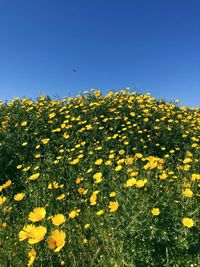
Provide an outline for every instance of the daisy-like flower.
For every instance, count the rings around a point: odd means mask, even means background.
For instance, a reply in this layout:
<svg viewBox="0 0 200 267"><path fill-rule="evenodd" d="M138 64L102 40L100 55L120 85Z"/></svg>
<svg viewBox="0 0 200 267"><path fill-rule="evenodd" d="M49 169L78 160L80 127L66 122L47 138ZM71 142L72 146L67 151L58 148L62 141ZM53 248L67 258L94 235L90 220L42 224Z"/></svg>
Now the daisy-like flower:
<svg viewBox="0 0 200 267"><path fill-rule="evenodd" d="M90 226L90 224L88 223L84 225L84 229L88 229Z"/></svg>
<svg viewBox="0 0 200 267"><path fill-rule="evenodd" d="M102 177L102 173L100 172L96 173L93 175L93 177L96 181L97 180L101 179Z"/></svg>
<svg viewBox="0 0 200 267"><path fill-rule="evenodd" d="M65 222L66 220L65 216L62 214L58 214L54 215L51 219L52 223L56 226L59 226Z"/></svg>
<svg viewBox="0 0 200 267"><path fill-rule="evenodd" d="M32 212L29 213L29 220L33 222L37 222L42 220L45 216L46 215L46 211L45 208L41 207L36 207L38 208L34 208Z"/></svg>
<svg viewBox="0 0 200 267"><path fill-rule="evenodd" d="M21 126L26 126L27 125L27 121L23 121L22 123L21 121Z"/></svg>
<svg viewBox="0 0 200 267"><path fill-rule="evenodd" d="M28 243L30 244L34 244L38 243L43 240L45 235L47 231L46 227L40 226L38 226L38 227L32 224L31 224L24 226L22 230L20 231L18 235L19 237L19 241L24 241L22 240L28 239Z"/></svg>
<svg viewBox="0 0 200 267"><path fill-rule="evenodd" d="M91 196L90 199L90 205L96 205L97 197L97 196L99 192L99 190L95 191L94 191Z"/></svg>
<svg viewBox="0 0 200 267"><path fill-rule="evenodd" d="M34 262L36 257L36 253L35 249L32 249L32 250L28 252L28 256L29 260L28 263L28 267L31 267L32 266Z"/></svg>
<svg viewBox="0 0 200 267"><path fill-rule="evenodd" d="M30 237L33 230L35 226L33 224L29 224L25 226L24 226L22 230L20 231L18 237L19 235L19 240L22 241Z"/></svg>
<svg viewBox="0 0 200 267"><path fill-rule="evenodd" d="M58 252L62 249L66 242L65 240L66 236L65 231L64 233L61 229L60 231L58 230L54 230L49 237L47 243L48 241L48 247L53 250L55 251L53 252Z"/></svg>
<svg viewBox="0 0 200 267"><path fill-rule="evenodd" d="M3 227L1 228L6 228L7 227L7 223L5 222L3 222L1 226Z"/></svg>
<svg viewBox="0 0 200 267"><path fill-rule="evenodd" d="M25 198L25 193L19 193L15 194L13 198L14 198L15 201L19 201L23 200L24 196Z"/></svg>
<svg viewBox="0 0 200 267"><path fill-rule="evenodd" d="M111 197L115 197L116 196L116 192L112 191L114 192L112 192L108 195Z"/></svg>
<svg viewBox="0 0 200 267"><path fill-rule="evenodd" d="M152 215L157 216L161 213L160 212L159 208L153 208L151 211Z"/></svg>
<svg viewBox="0 0 200 267"><path fill-rule="evenodd" d="M79 161L79 159L77 158L71 161L70 162L71 165L76 165Z"/></svg>
<svg viewBox="0 0 200 267"><path fill-rule="evenodd" d="M147 179L142 180L142 179L138 180L137 179L136 186L137 188L141 188L145 186L144 185L147 183Z"/></svg>
<svg viewBox="0 0 200 267"><path fill-rule="evenodd" d="M60 195L55 199L60 200L61 200L65 198L65 194L62 194Z"/></svg>
<svg viewBox="0 0 200 267"><path fill-rule="evenodd" d="M185 164L191 163L192 161L192 159L190 158L185 158L183 162Z"/></svg>
<svg viewBox="0 0 200 267"><path fill-rule="evenodd" d="M190 228L194 226L194 220L191 218L186 217L182 219L182 222L185 227Z"/></svg>
<svg viewBox="0 0 200 267"><path fill-rule="evenodd" d="M124 186L127 187L134 187L132 186L136 185L137 180L135 178L131 178L127 180Z"/></svg>
<svg viewBox="0 0 200 267"><path fill-rule="evenodd" d="M31 244L35 244L43 240L45 235L47 231L46 227L42 226L38 226L38 227L35 226L32 231L28 240L28 243Z"/></svg>
<svg viewBox="0 0 200 267"><path fill-rule="evenodd" d="M8 188L12 183L11 180L9 180L3 184L2 187L4 189Z"/></svg>
<svg viewBox="0 0 200 267"><path fill-rule="evenodd" d="M93 182L96 184L98 184L102 182L102 173L100 172L95 174L94 173L93 177L95 181Z"/></svg>
<svg viewBox="0 0 200 267"><path fill-rule="evenodd" d="M100 216L104 214L105 212L103 209L98 211L97 210L96 215Z"/></svg>
<svg viewBox="0 0 200 267"><path fill-rule="evenodd" d="M55 181L52 181L54 182L48 184L48 189L55 189L59 188L59 184Z"/></svg>
<svg viewBox="0 0 200 267"><path fill-rule="evenodd" d="M185 197L191 198L193 195L192 189L191 191L188 187L188 189L185 189L185 191L183 191L182 195Z"/></svg>
<svg viewBox="0 0 200 267"><path fill-rule="evenodd" d="M109 205L110 212L114 212L118 209L119 205L120 204L116 201L111 201L110 200Z"/></svg>
<svg viewBox="0 0 200 267"><path fill-rule="evenodd" d="M98 159L95 161L95 165L101 165L103 161L102 159Z"/></svg>
<svg viewBox="0 0 200 267"><path fill-rule="evenodd" d="M4 202L5 202L7 198L3 196L0 196L0 205L4 204Z"/></svg>
<svg viewBox="0 0 200 267"><path fill-rule="evenodd" d="M69 134L65 133L64 132L63 136L66 140L67 139L70 137Z"/></svg>
<svg viewBox="0 0 200 267"><path fill-rule="evenodd" d="M41 173L36 173L32 175L29 177L29 180L35 180L39 178L40 174Z"/></svg>
<svg viewBox="0 0 200 267"><path fill-rule="evenodd" d="M200 174L192 174L191 179L192 181L199 180L200 178Z"/></svg>
<svg viewBox="0 0 200 267"><path fill-rule="evenodd" d="M42 145L43 144L47 144L50 140L50 138L45 138L41 140Z"/></svg>
<svg viewBox="0 0 200 267"><path fill-rule="evenodd" d="M120 171L122 169L122 165L118 165L115 169L115 171Z"/></svg>
<svg viewBox="0 0 200 267"><path fill-rule="evenodd" d="M72 219L73 219L79 215L80 211L81 210L74 210L69 213L69 218Z"/></svg>

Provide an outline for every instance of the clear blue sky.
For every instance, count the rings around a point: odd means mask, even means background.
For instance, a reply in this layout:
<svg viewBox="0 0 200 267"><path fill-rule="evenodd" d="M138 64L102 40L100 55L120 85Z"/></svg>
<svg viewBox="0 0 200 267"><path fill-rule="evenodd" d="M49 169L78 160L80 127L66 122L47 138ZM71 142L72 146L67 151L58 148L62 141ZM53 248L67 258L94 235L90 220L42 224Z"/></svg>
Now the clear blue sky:
<svg viewBox="0 0 200 267"><path fill-rule="evenodd" d="M9 100L16 96L21 97L25 96L33 98L43 93L53 96L76 96L78 92L93 88L100 89L105 93L111 90L118 90L127 87L143 92L149 91L153 97L162 97L168 100L178 98L182 105L188 105L194 107L200 105L200 0L194 0L50 0L0 0L0 100Z"/></svg>

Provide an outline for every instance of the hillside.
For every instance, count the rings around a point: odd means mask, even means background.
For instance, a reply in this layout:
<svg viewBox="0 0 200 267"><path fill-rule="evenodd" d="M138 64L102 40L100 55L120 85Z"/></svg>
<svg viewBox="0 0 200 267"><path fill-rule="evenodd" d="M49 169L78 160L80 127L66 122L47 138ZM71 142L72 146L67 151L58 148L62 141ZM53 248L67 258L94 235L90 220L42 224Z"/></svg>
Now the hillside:
<svg viewBox="0 0 200 267"><path fill-rule="evenodd" d="M0 104L0 266L70 266L75 267L96 266L108 267L183 266L200 266L200 157L200 113L198 108L178 107L176 103L168 103L161 99L125 90L118 92L111 92L103 96L98 90L72 98L57 100L41 96L36 101L26 98L21 100L16 98L9 102Z"/></svg>

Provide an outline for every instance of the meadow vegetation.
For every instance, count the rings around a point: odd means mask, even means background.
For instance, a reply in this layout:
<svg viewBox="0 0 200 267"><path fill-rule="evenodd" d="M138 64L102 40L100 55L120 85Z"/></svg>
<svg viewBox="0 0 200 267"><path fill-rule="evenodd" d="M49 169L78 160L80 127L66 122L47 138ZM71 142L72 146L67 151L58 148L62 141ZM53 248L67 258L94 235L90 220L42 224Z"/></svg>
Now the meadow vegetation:
<svg viewBox="0 0 200 267"><path fill-rule="evenodd" d="M100 91L94 90L74 98L52 99L47 96L41 96L36 100L16 98L9 102L0 102L0 267L32 266L105 267L152 267L189 267L200 266L200 147L200 112L198 108L179 107L176 102L170 103L152 97L148 94L140 94L126 90L111 92L103 96Z"/></svg>

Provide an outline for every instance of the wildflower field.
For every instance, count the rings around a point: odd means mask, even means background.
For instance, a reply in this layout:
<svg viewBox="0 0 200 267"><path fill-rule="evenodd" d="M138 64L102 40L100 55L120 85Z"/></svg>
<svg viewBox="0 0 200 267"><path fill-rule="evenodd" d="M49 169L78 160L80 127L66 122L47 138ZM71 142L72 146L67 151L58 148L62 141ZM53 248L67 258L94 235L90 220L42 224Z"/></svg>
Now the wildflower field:
<svg viewBox="0 0 200 267"><path fill-rule="evenodd" d="M110 92L102 97L101 91L95 90L76 97L57 100L42 96L35 101L27 98L21 99L15 98L10 102L0 103L0 267L42 266L93 267L143 267L154 266L189 267L200 266L200 115L199 108L178 107L177 103L168 103L161 99L156 99L147 94L140 94L126 90L118 92Z"/></svg>

